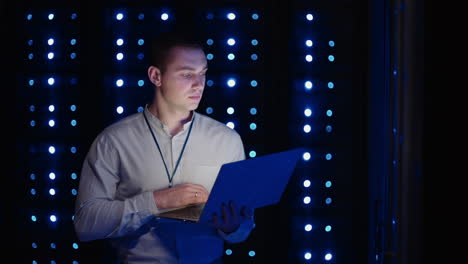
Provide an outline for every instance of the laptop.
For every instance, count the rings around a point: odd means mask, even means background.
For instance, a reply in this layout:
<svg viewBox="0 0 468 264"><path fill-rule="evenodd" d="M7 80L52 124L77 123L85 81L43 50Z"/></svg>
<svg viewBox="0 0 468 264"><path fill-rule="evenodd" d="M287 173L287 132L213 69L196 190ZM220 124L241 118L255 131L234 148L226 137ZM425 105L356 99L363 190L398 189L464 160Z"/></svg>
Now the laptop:
<svg viewBox="0 0 468 264"><path fill-rule="evenodd" d="M160 214L159 217L171 218L189 221L197 223L206 223L211 221L213 213L221 215L221 204L231 201L237 206L239 211L245 206L254 209L275 204L279 202L290 178L293 173L298 161L304 152L303 148L298 148L290 150L225 164L222 165L206 203L193 205L173 210Z"/></svg>

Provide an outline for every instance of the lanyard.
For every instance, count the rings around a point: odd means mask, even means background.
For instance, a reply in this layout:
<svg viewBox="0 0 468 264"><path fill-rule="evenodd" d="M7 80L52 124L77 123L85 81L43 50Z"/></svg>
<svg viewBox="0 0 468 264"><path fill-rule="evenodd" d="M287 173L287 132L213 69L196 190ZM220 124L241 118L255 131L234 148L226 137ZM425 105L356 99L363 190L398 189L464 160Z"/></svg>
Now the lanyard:
<svg viewBox="0 0 468 264"><path fill-rule="evenodd" d="M170 174L165 161L159 145L155 135L151 127L144 111L143 112L143 113L145 120L152 135L156 145L158 149L166 171L169 182L169 187L172 187L172 180L178 167L184 151L189 138L191 133L192 127L195 119L195 115L193 118L186 138L180 154L175 167L171 176Z"/></svg>

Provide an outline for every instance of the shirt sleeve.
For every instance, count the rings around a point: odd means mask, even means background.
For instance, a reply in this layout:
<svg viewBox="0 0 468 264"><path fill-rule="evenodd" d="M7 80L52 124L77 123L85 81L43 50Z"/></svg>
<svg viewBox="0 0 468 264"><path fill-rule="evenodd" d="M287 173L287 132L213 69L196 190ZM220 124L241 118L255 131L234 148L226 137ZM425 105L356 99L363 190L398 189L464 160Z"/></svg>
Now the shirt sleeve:
<svg viewBox="0 0 468 264"><path fill-rule="evenodd" d="M79 189L75 206L74 226L78 239L82 241L89 241L99 239L123 236L138 229L153 219L158 212L152 192L144 192L128 199L116 199L116 192L119 181L119 168L120 160L119 155L115 147L110 141L108 137L100 135L93 143L84 161L80 177Z"/></svg>

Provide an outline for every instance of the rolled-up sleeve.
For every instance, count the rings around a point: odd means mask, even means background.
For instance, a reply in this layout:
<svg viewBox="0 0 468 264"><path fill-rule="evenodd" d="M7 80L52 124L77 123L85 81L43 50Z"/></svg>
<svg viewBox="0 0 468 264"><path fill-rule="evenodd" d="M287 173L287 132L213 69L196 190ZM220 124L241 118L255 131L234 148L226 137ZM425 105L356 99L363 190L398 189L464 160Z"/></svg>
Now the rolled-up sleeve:
<svg viewBox="0 0 468 264"><path fill-rule="evenodd" d="M123 236L136 230L153 219L158 212L152 192L144 192L127 199L116 199L116 192L120 179L119 175L120 159L119 154L107 135L100 134L93 143L84 161L80 176L79 188L75 206L74 225L75 231L77 236L80 241L89 241L99 239L117 237Z"/></svg>

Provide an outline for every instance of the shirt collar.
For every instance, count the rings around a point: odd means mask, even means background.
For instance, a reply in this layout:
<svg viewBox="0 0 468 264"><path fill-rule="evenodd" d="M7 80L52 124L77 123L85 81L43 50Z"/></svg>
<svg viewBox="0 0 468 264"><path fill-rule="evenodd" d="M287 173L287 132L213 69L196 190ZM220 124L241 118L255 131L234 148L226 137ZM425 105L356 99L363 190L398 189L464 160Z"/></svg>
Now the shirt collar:
<svg viewBox="0 0 468 264"><path fill-rule="evenodd" d="M149 120L159 128L163 129L167 134L170 134L168 127L163 123L161 122L159 118L149 111L149 104L146 104L144 110L147 117L149 117ZM194 119L196 114L197 114L196 111L192 110L192 115L190 121L186 122L183 126L183 131L187 130Z"/></svg>

